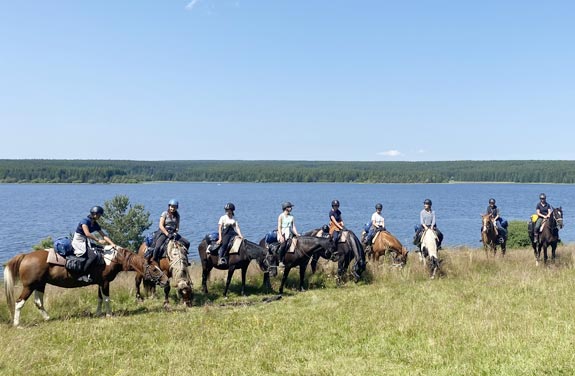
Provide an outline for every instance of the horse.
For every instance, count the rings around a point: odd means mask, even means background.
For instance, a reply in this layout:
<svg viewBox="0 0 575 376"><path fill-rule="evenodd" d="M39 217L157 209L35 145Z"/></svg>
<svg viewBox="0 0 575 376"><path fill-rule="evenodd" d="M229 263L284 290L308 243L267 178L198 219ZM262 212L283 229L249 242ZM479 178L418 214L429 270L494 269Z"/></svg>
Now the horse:
<svg viewBox="0 0 575 376"><path fill-rule="evenodd" d="M279 294L282 295L284 290L285 283L292 268L299 267L299 291L304 291L303 285L305 273L308 264L311 257L315 255L319 252L325 252L325 254L332 254L335 249L334 244L332 239L306 235L291 238L295 244L289 243L288 246L293 248L293 252L286 252L284 259L284 263L285 267L279 290ZM276 253L279 248L279 243L274 243L270 248L273 253ZM260 245L265 247L265 237L260 240Z"/></svg>
<svg viewBox="0 0 575 376"><path fill-rule="evenodd" d="M408 251L394 235L387 231L383 230L376 233L372 241L371 249L367 252L367 256L373 261L378 262L380 257L391 252L395 253L394 262L399 266L405 266L408 255Z"/></svg>
<svg viewBox="0 0 575 376"><path fill-rule="evenodd" d="M98 302L96 315L100 315L102 311L102 302L104 302L107 317L111 316L109 289L110 282L114 280L118 273L122 271L136 271L144 275L147 279L163 285L168 284L168 277L155 265L148 265L143 257L137 255L125 248L115 247L108 248L112 256L110 265L100 264L94 266L91 272L92 282L81 282L63 266L48 263L48 250L38 250L23 254L19 254L11 258L4 266L4 285L7 303L13 318L13 325L17 328L20 324L20 312L26 301L34 291L35 295L35 304L45 320L49 320L49 316L43 305L43 300L46 284L67 288L83 287L93 284L98 284ZM19 278L23 287L19 298L14 303L14 285Z"/></svg>
<svg viewBox="0 0 575 376"><path fill-rule="evenodd" d="M247 270L251 261L255 259L264 274L263 286L270 291L272 290L270 279L270 273L274 278L277 274L277 268L278 260L277 255L253 242L243 239L237 253L229 253L228 264L218 265L218 256L217 252L208 254L207 252L208 242L204 238L198 246L198 251L202 265L202 289L204 294L208 294L207 281L212 268L223 270L228 270L228 274L224 291L224 297L226 297L232 277L236 269L241 269L241 276L242 280L241 287L241 295L245 297L245 283Z"/></svg>
<svg viewBox="0 0 575 376"><path fill-rule="evenodd" d="M357 236L350 230L347 229L342 232L334 252L331 254L324 252L316 253L312 259L311 266L313 274L315 273L319 257L321 257L338 263L338 268L337 275L338 281L341 281L347 270L352 259L356 261L355 262L351 272L354 278L357 283L366 267L365 255L363 247ZM322 236L322 229L316 229L305 233L305 235Z"/></svg>
<svg viewBox="0 0 575 376"><path fill-rule="evenodd" d="M561 207L553 209L551 216L548 219L544 219L540 227L539 241L536 244L533 240L533 234L529 233L536 260L536 265L539 265L541 250L543 250L544 256L544 263L547 263L548 259L547 248L551 245L552 256L551 258L554 262L556 255L556 250L559 237L559 231L563 226L563 211Z"/></svg>
<svg viewBox="0 0 575 376"><path fill-rule="evenodd" d="M187 307L192 307L193 296L192 283L188 268L187 253L187 249L178 241L172 239L167 243L166 252L167 257L161 259L159 264L161 269L170 279L171 283L177 290L177 295ZM140 292L140 285L144 276L138 272L135 277L136 295L136 299L141 302L142 298ZM166 309L169 305L169 294L172 287L168 283L164 288L164 306ZM144 281L144 288L149 295L155 293L155 284ZM146 244L142 243L139 248L138 254L144 256L147 248Z"/></svg>
<svg viewBox="0 0 575 376"><path fill-rule="evenodd" d="M434 279L436 274L439 270L440 266L440 262L438 256L438 252L437 243L438 239L435 233L432 229L428 228L424 230L424 231L421 237L421 254L423 257L424 265L426 264L426 260L429 259L429 265L430 275L431 279Z"/></svg>
<svg viewBox="0 0 575 376"><path fill-rule="evenodd" d="M496 255L497 245L500 244L502 255L504 256L506 252L506 239L504 238L501 244L498 240L499 236L496 225L491 217L491 214L484 214L480 216L482 219L481 236L483 245L486 255L489 255L489 250L493 251L493 255Z"/></svg>

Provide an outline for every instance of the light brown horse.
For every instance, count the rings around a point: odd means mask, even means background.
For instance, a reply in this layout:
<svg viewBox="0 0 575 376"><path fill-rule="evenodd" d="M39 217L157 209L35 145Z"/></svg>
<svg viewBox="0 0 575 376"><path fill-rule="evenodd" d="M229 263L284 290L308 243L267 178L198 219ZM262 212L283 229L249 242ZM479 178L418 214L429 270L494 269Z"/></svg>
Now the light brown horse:
<svg viewBox="0 0 575 376"><path fill-rule="evenodd" d="M495 224L489 213L481 215L482 220L481 237L484 249L487 256L489 255L489 250L496 256L499 235ZM502 255L504 256L506 252L506 240L503 240L503 243L500 243Z"/></svg>
<svg viewBox="0 0 575 376"><path fill-rule="evenodd" d="M408 251L395 236L387 231L379 231L375 236L374 240L371 246L371 250L367 254L373 261L378 262L380 257L392 252L395 254L394 259L394 263L400 266L404 266L407 263Z"/></svg>
<svg viewBox="0 0 575 376"><path fill-rule="evenodd" d="M44 250L37 250L29 253L16 255L7 262L4 267L4 284L7 302L13 318L13 326L20 326L20 312L26 301L34 291L35 295L35 304L44 319L48 321L49 317L43 305L43 295L47 284L65 288L71 288L82 287L93 284L99 285L98 294L98 304L96 314L100 315L102 311L102 303L104 302L107 316L111 316L109 289L110 282L115 279L116 275L122 271L136 271L145 275L147 279L163 285L168 284L168 277L155 265L147 265L144 258L135 254L127 249L116 247L110 265L100 264L93 267L91 274L93 281L89 283L77 281L77 276L70 273L64 266L47 263L48 252ZM14 303L14 285L19 278L23 287L19 298Z"/></svg>
<svg viewBox="0 0 575 376"><path fill-rule="evenodd" d="M193 296L192 283L188 269L187 252L186 248L178 241L174 240L169 240L166 249L167 257L160 259L160 268L170 279L171 283L177 290L178 297L182 299L183 303L188 307L192 307ZM140 285L145 276L141 273L137 273L135 278L136 292L136 296L137 300L141 301L142 297L140 293ZM148 295L155 293L155 284L144 280L144 289ZM169 307L169 301L170 283L164 287L164 307ZM142 243L137 253L143 257L147 247L145 243Z"/></svg>

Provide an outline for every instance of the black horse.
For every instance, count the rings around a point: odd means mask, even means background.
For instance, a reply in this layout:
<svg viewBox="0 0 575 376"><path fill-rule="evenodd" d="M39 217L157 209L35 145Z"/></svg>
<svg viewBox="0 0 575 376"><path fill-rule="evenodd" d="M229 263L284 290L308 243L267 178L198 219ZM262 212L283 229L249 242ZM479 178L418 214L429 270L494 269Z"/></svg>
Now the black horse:
<svg viewBox="0 0 575 376"><path fill-rule="evenodd" d="M202 267L202 288L204 293L208 294L207 284L207 280L212 269L228 270L228 274L224 291L224 296L226 297L232 277L236 269L241 269L241 276L242 280L241 291L241 295L245 296L245 283L246 275L249 264L252 260L256 260L259 266L264 273L264 287L271 291L272 290L269 273L271 273L274 278L277 274L277 269L278 259L277 255L262 247L250 241L243 239L239 249L238 253L230 254L228 259L228 263L223 265L218 265L218 257L217 253L207 255L208 242L204 238L197 248L201 259Z"/></svg>
<svg viewBox="0 0 575 376"><path fill-rule="evenodd" d="M547 219L543 220L541 224L542 229L539 235L539 241L534 243L534 234L530 232L529 234L536 259L536 264L538 265L540 260L541 250L543 250L544 256L544 263L547 263L548 259L547 248L551 245L552 256L551 258L554 262L556 255L556 250L559 239L559 231L563 226L563 211L561 207L553 209L551 216Z"/></svg>
<svg viewBox="0 0 575 376"><path fill-rule="evenodd" d="M291 240L296 242L293 252L287 252L284 257L284 263L285 267L279 291L279 295L283 294L283 289L291 268L299 267L300 276L299 281L299 290L304 291L303 287L305 272L310 259L312 257L320 252L324 254L330 254L334 252L334 244L332 238L325 238L304 235ZM277 254L279 247L279 243L273 243L269 248L272 253ZM260 246L265 246L265 238L260 241Z"/></svg>
<svg viewBox="0 0 575 376"><path fill-rule="evenodd" d="M330 254L323 252L315 254L311 263L312 272L315 272L319 258L321 257L338 263L338 269L337 273L338 279L341 281L347 270L352 260L355 260L353 267L351 272L356 283L360 278L366 267L365 253L362 245L358 237L350 230L345 229L342 233L334 253ZM316 229L306 233L306 235L321 236L330 236L322 233L322 229Z"/></svg>

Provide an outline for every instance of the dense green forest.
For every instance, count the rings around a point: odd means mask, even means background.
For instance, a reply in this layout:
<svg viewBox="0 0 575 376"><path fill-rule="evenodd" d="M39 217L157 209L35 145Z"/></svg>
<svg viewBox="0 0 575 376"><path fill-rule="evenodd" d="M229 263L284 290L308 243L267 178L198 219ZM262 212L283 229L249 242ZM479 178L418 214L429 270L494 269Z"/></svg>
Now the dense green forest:
<svg viewBox="0 0 575 376"><path fill-rule="evenodd" d="M5 183L134 183L154 181L193 182L211 181L224 182L344 182L367 183L424 183L473 182L559 183L575 183L575 161L452 161L430 162L367 162L315 161L135 161L113 160L0 160L0 182Z"/></svg>

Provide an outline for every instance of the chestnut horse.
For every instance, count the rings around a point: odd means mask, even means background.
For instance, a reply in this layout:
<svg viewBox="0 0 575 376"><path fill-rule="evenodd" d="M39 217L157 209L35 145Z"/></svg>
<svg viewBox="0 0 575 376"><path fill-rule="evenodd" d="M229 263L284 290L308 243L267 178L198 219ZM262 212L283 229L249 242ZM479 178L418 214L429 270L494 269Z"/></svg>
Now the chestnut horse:
<svg viewBox="0 0 575 376"><path fill-rule="evenodd" d="M166 253L167 257L160 259L160 268L170 279L171 284L177 289L177 295L187 307L192 307L193 296L192 283L188 269L187 250L179 241L171 239L167 242ZM137 272L135 279L136 293L136 299L141 302L142 298L140 292L140 285L145 276ZM172 287L168 283L164 288L164 307L169 307L169 294ZM155 293L155 284L144 280L144 287L148 295ZM143 257L147 248L146 244L142 243L137 253Z"/></svg>
<svg viewBox="0 0 575 376"><path fill-rule="evenodd" d="M202 287L204 294L208 294L207 281L210 273L213 268L221 270L228 270L228 274L224 291L224 297L226 297L232 277L236 269L241 269L241 295L245 297L245 283L247 270L249 265L252 260L256 260L260 268L264 273L264 287L271 291L270 272L274 278L277 273L277 267L278 259L277 255L253 242L243 239L238 251L238 253L230 253L228 259L228 263L223 265L218 265L218 257L217 252L208 254L207 253L208 242L204 238L198 246L198 251L202 265Z"/></svg>
<svg viewBox="0 0 575 376"><path fill-rule="evenodd" d="M283 294L284 286L289 274L291 268L299 267L299 290L304 291L303 286L305 271L311 257L321 251L325 254L331 254L335 251L333 240L330 238L325 238L305 235L291 239L296 242L293 249L293 252L286 252L284 259L285 267L279 290L279 295ZM270 246L270 250L276 255L279 248L279 243L274 243ZM260 245L264 246L265 242L265 238L260 240Z"/></svg>
<svg viewBox="0 0 575 376"><path fill-rule="evenodd" d="M319 257L321 257L338 263L338 267L337 276L338 282L342 280L349 267L351 260L355 260L353 267L351 272L354 278L355 282L358 282L361 275L366 268L365 253L360 241L352 231L347 229L342 232L334 252L330 254L321 251L315 254L311 263L312 273L316 270ZM316 229L305 233L305 235L322 236L322 229Z"/></svg>
<svg viewBox="0 0 575 376"><path fill-rule="evenodd" d="M100 264L93 267L91 274L93 281L89 283L77 281L77 275L72 275L64 266L47 263L48 252L44 250L37 250L29 253L16 255L7 262L4 267L4 284L7 302L13 318L13 326L20 326L20 312L26 301L34 291L35 295L35 304L44 319L48 321L49 317L43 305L43 298L46 284L67 288L82 287L96 283L99 287L98 292L98 302L96 314L100 316L102 308L102 302L104 302L107 317L111 315L109 288L110 282L114 280L118 273L122 271L136 271L143 274L147 279L163 285L168 284L168 277L155 265L148 265L143 258L124 248L111 248L113 255L110 265ZM19 298L14 303L14 285L19 278L23 287Z"/></svg>
<svg viewBox="0 0 575 376"><path fill-rule="evenodd" d="M408 251L396 237L387 231L378 231L376 234L372 242L371 249L368 253L368 255L373 261L377 262L381 256L385 256L385 254L392 252L395 254L394 261L395 265L403 266L407 263Z"/></svg>
<svg viewBox="0 0 575 376"><path fill-rule="evenodd" d="M533 234L530 234L530 236L536 260L536 265L538 265L540 260L541 250L544 252L544 263L547 263L548 259L547 249L550 245L552 253L552 261L554 261L556 257L556 250L559 239L559 231L563 226L563 211L561 207L553 209L551 216L547 219L544 219L540 227L539 241L536 243L533 242Z"/></svg>
<svg viewBox="0 0 575 376"><path fill-rule="evenodd" d="M498 234L496 225L493 220L490 213L481 215L482 220L481 237L483 245L486 255L489 255L489 250L491 250L494 256L496 255L497 245L500 244L502 255L504 256L506 252L506 241L504 238L503 243L498 243L499 234Z"/></svg>

